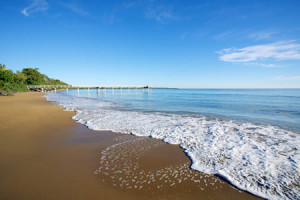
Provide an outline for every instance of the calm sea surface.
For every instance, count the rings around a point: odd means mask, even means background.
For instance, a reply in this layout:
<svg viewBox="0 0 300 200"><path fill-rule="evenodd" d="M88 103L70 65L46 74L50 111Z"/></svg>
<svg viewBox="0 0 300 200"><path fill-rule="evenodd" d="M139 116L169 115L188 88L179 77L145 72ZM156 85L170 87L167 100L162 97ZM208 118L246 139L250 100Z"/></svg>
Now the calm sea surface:
<svg viewBox="0 0 300 200"><path fill-rule="evenodd" d="M76 114L73 119L93 130L109 130L126 134L156 138L172 144L180 145L192 161L191 168L206 173L216 174L223 177L237 187L268 199L300 199L300 133L300 89L150 89L96 90L72 90L46 94L49 100L55 101L67 110L75 110Z"/></svg>
<svg viewBox="0 0 300 200"><path fill-rule="evenodd" d="M96 98L103 100L121 103L121 105L115 109L140 111L145 112L163 112L189 114L198 114L213 117L219 117L225 119L231 119L243 121L249 121L255 123L269 124L300 131L300 89L149 89L132 89L98 90L90 89L92 90L79 90L69 90L68 94L74 96ZM66 93L64 90L62 93Z"/></svg>

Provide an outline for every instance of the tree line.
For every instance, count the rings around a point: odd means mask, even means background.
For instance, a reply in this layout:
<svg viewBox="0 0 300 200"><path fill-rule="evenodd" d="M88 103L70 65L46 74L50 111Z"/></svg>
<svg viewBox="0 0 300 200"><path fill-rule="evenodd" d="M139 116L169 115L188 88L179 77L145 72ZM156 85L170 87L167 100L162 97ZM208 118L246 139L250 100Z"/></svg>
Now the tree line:
<svg viewBox="0 0 300 200"><path fill-rule="evenodd" d="M40 73L38 68L25 68L21 71L16 71L15 73L11 70L6 69L6 67L4 64L0 64L0 90L8 92L13 92L28 91L28 89L25 85L65 85L67 84L57 79L53 79L48 77L47 75Z"/></svg>

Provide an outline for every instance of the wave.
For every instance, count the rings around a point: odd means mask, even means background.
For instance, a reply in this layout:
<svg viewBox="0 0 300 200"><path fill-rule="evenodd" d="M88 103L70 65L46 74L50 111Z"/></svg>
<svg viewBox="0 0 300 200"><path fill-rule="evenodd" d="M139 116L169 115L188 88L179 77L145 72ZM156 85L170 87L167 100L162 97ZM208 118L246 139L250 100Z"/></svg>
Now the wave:
<svg viewBox="0 0 300 200"><path fill-rule="evenodd" d="M52 100L56 101L67 110L76 110L77 112L73 119L85 125L89 128L95 130L109 130L122 133L157 138L171 144L179 144L185 151L192 161L191 168L206 173L215 174L223 177L238 188L245 190L262 197L272 199L300 199L300 188L299 184L300 176L299 166L300 158L300 134L274 126L268 125L258 125L251 123L243 123L235 121L227 121L191 115L172 114L157 112L147 113L143 112L114 110L116 104L109 102L94 99L73 97L65 95L52 93L47 95L48 100Z"/></svg>

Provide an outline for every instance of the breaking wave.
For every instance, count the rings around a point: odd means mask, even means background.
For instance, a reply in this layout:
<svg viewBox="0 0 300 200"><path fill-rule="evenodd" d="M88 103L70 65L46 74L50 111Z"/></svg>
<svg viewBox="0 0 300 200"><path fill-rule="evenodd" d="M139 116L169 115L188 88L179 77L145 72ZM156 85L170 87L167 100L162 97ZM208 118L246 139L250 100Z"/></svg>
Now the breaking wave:
<svg viewBox="0 0 300 200"><path fill-rule="evenodd" d="M74 97L61 94L50 93L46 96L48 100L56 101L67 110L73 110L77 111L76 115L72 118L94 130L109 130L122 133L157 138L171 144L179 144L185 151L192 161L191 168L202 172L214 174L221 176L237 187L262 197L272 199L300 199L300 172L299 168L300 156L300 134L274 126L268 125L259 125L251 123L243 123L235 121L226 121L217 119L213 119L195 115L189 115L171 114L159 112L147 112L125 111L113 109L117 106L117 104L96 99Z"/></svg>

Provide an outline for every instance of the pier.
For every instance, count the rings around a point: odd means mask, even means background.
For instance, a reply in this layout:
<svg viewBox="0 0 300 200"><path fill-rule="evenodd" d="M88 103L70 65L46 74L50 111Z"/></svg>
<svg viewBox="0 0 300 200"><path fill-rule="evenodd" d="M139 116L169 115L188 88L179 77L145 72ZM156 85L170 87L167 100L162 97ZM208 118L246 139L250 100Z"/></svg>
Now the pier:
<svg viewBox="0 0 300 200"><path fill-rule="evenodd" d="M66 90L73 90L78 89L76 90L85 89L105 89L122 89L120 90L127 89L149 89L153 87L147 85L145 86L82 86L64 85L28 85L26 86L29 90L34 91L38 91L42 92L47 91Z"/></svg>

